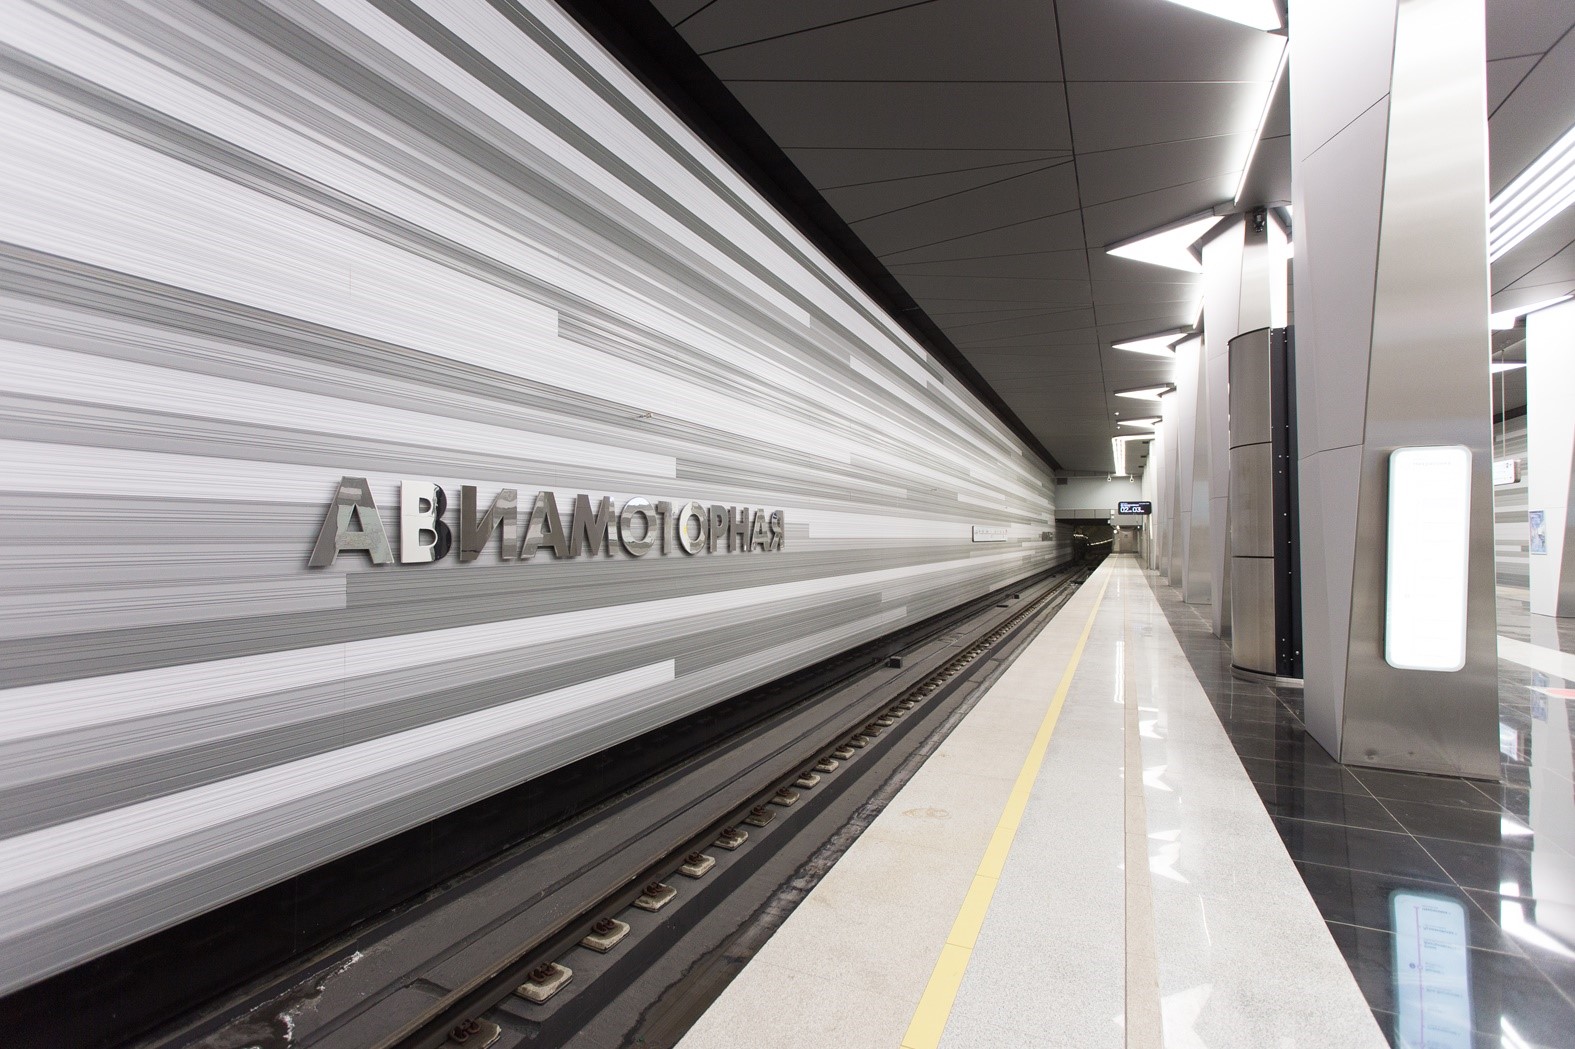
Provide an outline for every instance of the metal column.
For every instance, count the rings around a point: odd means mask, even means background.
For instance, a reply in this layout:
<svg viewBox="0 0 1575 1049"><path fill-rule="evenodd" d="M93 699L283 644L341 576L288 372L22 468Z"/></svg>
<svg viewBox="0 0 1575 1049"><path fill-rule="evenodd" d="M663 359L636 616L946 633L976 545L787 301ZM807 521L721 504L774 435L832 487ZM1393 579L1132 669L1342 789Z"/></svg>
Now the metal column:
<svg viewBox="0 0 1575 1049"><path fill-rule="evenodd" d="M1289 332L1283 328L1262 328L1239 335L1229 342L1229 412L1231 637L1234 669L1292 681L1301 678L1301 637L1293 407Z"/></svg>

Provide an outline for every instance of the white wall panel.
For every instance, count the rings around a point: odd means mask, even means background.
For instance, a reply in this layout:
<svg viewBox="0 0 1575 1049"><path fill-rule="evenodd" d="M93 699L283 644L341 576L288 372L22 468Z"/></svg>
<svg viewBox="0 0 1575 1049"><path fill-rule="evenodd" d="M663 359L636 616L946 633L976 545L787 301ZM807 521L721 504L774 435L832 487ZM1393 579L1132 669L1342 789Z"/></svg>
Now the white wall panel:
<svg viewBox="0 0 1575 1049"><path fill-rule="evenodd" d="M442 36L402 7L289 0L232 5L170 0L144 5L18 0L0 21L0 116L11 131L0 161L0 450L0 586L0 992L14 988L1047 567L1061 559L1049 475L1012 433L554 6L530 0L509 17L482 0L426 0ZM495 540L477 562L374 566L357 553L313 571L307 555L340 477L366 477L397 549L399 481L437 482L456 503L458 486L554 494L567 512L576 493L786 510L784 551L500 561ZM1008 527L1006 543L973 544L975 524Z"/></svg>

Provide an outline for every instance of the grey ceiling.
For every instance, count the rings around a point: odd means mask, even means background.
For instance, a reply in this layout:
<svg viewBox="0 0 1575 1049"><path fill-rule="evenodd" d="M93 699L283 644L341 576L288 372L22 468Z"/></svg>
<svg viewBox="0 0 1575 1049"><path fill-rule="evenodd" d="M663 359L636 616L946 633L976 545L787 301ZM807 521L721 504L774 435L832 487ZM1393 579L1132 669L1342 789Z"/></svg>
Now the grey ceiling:
<svg viewBox="0 0 1575 1049"><path fill-rule="evenodd" d="M1231 201L1279 52L1276 37L1158 0L652 0L665 17L1044 445L1068 471L1108 471L1117 413L1143 414L1143 403L1113 397L1113 390L1172 379L1169 361L1110 349L1112 341L1192 324L1197 312L1198 276L1109 256L1104 247ZM1548 119L1546 98L1575 84L1575 5L1565 0L1489 0L1497 13L1489 19L1495 190L1562 132L1548 129L1572 112L1567 100ZM1510 254L1495 271L1495 287L1511 294L1575 274L1570 232L1549 229ZM1242 205L1289 200L1288 94L1275 98ZM1497 153L1501 123L1514 126L1516 160Z"/></svg>

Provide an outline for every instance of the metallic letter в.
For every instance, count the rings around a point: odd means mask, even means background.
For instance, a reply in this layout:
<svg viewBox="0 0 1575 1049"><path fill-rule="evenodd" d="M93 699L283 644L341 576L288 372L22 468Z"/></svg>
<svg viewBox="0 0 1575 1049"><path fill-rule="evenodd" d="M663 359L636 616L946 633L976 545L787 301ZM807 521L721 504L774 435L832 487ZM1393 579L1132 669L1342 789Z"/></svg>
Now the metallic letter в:
<svg viewBox="0 0 1575 1049"><path fill-rule="evenodd" d="M752 518L749 546L751 550L757 547L762 550L770 550L770 540L767 522L768 516L767 511L761 509L755 511Z"/></svg>
<svg viewBox="0 0 1575 1049"><path fill-rule="evenodd" d="M514 559L519 543L517 533L517 491L511 488L502 489L494 498L484 516L477 518L477 486L466 485L461 487L460 530L459 561L470 562L477 558L495 530L500 532L500 558L505 561Z"/></svg>
<svg viewBox="0 0 1575 1049"><path fill-rule="evenodd" d="M704 544L708 533L705 510L696 502L688 502L678 509L674 518L675 534L680 548L687 554L697 554ZM689 523L692 518L696 525L696 535L690 536Z"/></svg>
<svg viewBox="0 0 1575 1049"><path fill-rule="evenodd" d="M575 501L570 528L569 553L570 558L579 557L583 544L587 553L592 555L606 548L609 530L614 520L613 501L608 497L601 497L593 514L589 497L584 494L578 494Z"/></svg>
<svg viewBox="0 0 1575 1049"><path fill-rule="evenodd" d="M373 564L386 564L394 561L390 545L366 478L343 476L323 521L309 561L310 567L329 567L339 552L346 550L361 550L366 552ZM349 527L353 518L357 522L359 530L354 531Z"/></svg>
<svg viewBox="0 0 1575 1049"><path fill-rule="evenodd" d="M768 525L771 537L767 549L781 551L784 547L786 534L785 513L781 509L771 512Z"/></svg>
<svg viewBox="0 0 1575 1049"><path fill-rule="evenodd" d="M619 539L624 548L631 556L640 557L648 553L656 541L658 526L655 521L651 504L643 498L632 498L625 503L618 520ZM633 521L638 516L642 522L642 535L635 536Z"/></svg>
<svg viewBox="0 0 1575 1049"><path fill-rule="evenodd" d="M452 531L441 519L447 508L446 496L442 488L433 483L407 480L401 482L401 563L421 563L439 560L446 555L452 544ZM421 541L427 533L434 537L430 543Z"/></svg>
<svg viewBox="0 0 1575 1049"><path fill-rule="evenodd" d="M519 559L527 560L533 557L541 543L545 541L553 550L556 557L563 558L568 556L568 539L564 532L554 493L550 491L540 491L537 496L529 519L526 524L520 547Z"/></svg>
<svg viewBox="0 0 1575 1049"><path fill-rule="evenodd" d="M708 553L716 553L718 542L723 539L728 523L728 510L725 506L713 504L708 508L707 517L707 524L706 547Z"/></svg>

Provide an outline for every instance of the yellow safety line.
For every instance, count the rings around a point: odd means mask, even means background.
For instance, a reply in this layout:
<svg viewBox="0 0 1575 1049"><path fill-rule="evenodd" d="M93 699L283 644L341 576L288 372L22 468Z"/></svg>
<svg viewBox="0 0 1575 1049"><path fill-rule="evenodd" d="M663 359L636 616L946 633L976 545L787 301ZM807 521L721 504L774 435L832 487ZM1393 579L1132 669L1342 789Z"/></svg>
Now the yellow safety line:
<svg viewBox="0 0 1575 1049"><path fill-rule="evenodd" d="M1048 709L1021 768L999 820L901 1044L903 1049L934 1049L938 1045L1003 868L1028 803L1053 732L1109 583L1108 576L1099 592Z"/></svg>

